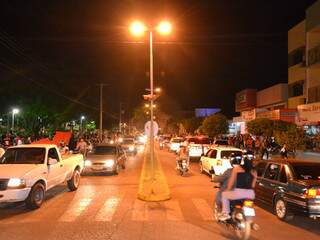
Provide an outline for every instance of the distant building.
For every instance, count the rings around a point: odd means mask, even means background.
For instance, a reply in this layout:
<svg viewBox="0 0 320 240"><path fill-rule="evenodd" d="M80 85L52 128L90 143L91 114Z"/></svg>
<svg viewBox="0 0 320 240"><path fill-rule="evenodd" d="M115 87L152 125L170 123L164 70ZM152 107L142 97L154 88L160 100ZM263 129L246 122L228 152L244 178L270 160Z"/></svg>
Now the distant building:
<svg viewBox="0 0 320 240"><path fill-rule="evenodd" d="M298 114L297 123L305 126L305 129L311 133L320 132L320 50L320 1L317 1L307 9L305 20L299 23L288 31L288 79L289 93L288 106L291 108L297 108Z"/></svg>
<svg viewBox="0 0 320 240"><path fill-rule="evenodd" d="M221 109L217 108L198 108L196 109L195 110L195 116L198 117L207 117L212 115L221 111Z"/></svg>

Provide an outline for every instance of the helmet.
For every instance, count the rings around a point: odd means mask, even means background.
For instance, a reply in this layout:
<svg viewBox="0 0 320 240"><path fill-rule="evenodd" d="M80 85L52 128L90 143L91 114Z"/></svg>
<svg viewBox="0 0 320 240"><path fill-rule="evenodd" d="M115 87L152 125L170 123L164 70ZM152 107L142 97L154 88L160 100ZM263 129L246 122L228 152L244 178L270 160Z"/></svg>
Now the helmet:
<svg viewBox="0 0 320 240"><path fill-rule="evenodd" d="M230 161L231 165L240 165L242 161L242 157L241 154L231 153L230 157Z"/></svg>

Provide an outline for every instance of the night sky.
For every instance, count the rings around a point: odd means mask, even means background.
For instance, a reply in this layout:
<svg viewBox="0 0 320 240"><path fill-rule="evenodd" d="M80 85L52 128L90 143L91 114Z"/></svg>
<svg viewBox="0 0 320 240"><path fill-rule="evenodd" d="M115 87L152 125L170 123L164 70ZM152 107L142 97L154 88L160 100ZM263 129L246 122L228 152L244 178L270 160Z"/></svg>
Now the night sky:
<svg viewBox="0 0 320 240"><path fill-rule="evenodd" d="M192 110L197 107L220 107L229 117L234 116L234 97L236 92L245 88L254 88L261 89L280 82L287 82L287 31L304 18L306 8L316 1L312 0L196 0L192 1L156 0L143 1L127 0L106 1L82 0L42 0L34 1L0 0L0 113L8 112L10 107L20 101L30 102L37 96L43 96L52 104L56 104L76 115L82 113L98 118L97 109L99 103L97 82L109 84L104 91L105 111L118 116L119 103L122 102L126 110L126 117L129 117L132 109L142 102L142 95L148 86L148 46L145 39L136 39L128 33L128 25L132 20L140 19L152 26L162 19L172 20L174 31L170 37L155 36L155 82L165 90L159 104L163 110L170 113L182 110Z"/></svg>

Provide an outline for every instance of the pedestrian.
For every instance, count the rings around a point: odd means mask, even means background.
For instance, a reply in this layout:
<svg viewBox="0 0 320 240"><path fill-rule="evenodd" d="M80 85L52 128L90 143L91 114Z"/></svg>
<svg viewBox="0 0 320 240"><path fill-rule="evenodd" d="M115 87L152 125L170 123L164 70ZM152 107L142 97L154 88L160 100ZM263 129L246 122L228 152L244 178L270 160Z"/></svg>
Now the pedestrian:
<svg viewBox="0 0 320 240"><path fill-rule="evenodd" d="M78 143L77 144L76 150L80 151L78 152L81 153L84 157L85 159L87 154L88 145L84 139L84 138L81 137Z"/></svg>
<svg viewBox="0 0 320 240"><path fill-rule="evenodd" d="M282 159L287 159L288 157L288 153L287 146L288 145L284 144L280 151L280 152Z"/></svg>

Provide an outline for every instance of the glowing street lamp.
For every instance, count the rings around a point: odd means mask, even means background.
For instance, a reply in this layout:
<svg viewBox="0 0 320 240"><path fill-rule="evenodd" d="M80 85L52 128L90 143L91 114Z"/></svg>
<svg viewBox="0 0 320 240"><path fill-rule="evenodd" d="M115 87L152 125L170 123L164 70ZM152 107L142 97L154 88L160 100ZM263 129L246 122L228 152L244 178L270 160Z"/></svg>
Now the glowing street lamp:
<svg viewBox="0 0 320 240"><path fill-rule="evenodd" d="M83 120L85 120L85 116L81 116L80 118L80 122L81 132L83 132Z"/></svg>
<svg viewBox="0 0 320 240"><path fill-rule="evenodd" d="M16 108L13 108L12 111L12 130L14 130L15 116L17 114L21 111L20 110Z"/></svg>
<svg viewBox="0 0 320 240"><path fill-rule="evenodd" d="M159 23L157 27L153 28L147 28L145 24L139 21L134 21L130 26L130 32L135 36L140 36L144 35L145 32L149 32L149 42L150 64L150 97L148 97L150 100L150 113L150 157L152 173L153 177L154 175L154 108L154 101L157 96L153 94L155 93L154 92L160 92L158 88L158 91L154 89L153 68L153 30L156 30L159 34L164 35L168 35L172 32L172 27L171 23L167 21L163 21Z"/></svg>

